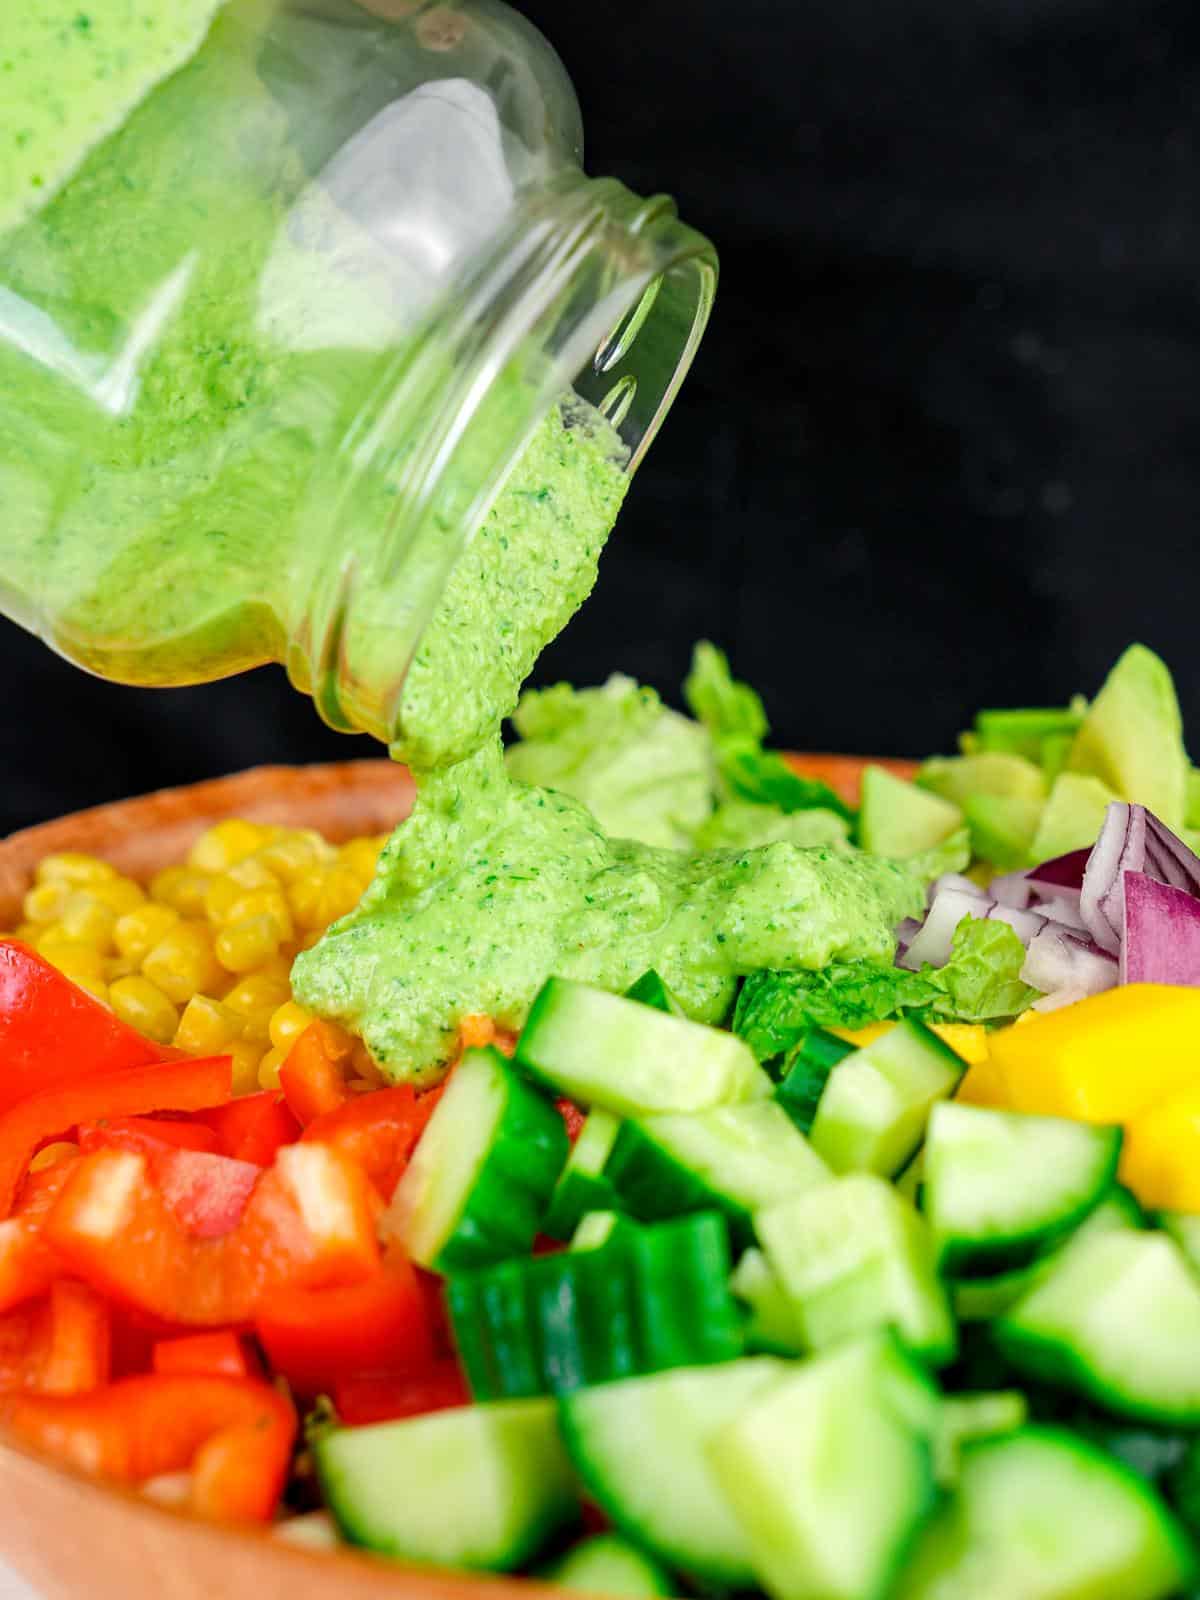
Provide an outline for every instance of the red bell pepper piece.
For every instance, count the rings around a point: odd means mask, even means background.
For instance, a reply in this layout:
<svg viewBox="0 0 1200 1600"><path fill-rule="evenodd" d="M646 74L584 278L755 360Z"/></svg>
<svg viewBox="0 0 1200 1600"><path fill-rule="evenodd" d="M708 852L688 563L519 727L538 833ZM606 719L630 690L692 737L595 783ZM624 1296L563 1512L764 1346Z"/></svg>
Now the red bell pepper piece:
<svg viewBox="0 0 1200 1600"><path fill-rule="evenodd" d="M214 1238L230 1233L241 1222L255 1188L263 1174L263 1169L254 1164L204 1152L168 1149L148 1156L150 1175L177 1222L191 1235L198 1238Z"/></svg>
<svg viewBox="0 0 1200 1600"><path fill-rule="evenodd" d="M263 1298L256 1317L256 1331L273 1369L285 1376L297 1391L309 1397L326 1390L338 1376L355 1371L397 1371L428 1366L433 1360L433 1344L423 1296L414 1268L404 1257L392 1253L373 1276L351 1285L315 1290L286 1286Z"/></svg>
<svg viewBox="0 0 1200 1600"><path fill-rule="evenodd" d="M77 1163L76 1159L65 1159L44 1170L29 1175L22 1186L16 1215L0 1222L0 1314L30 1299L44 1295L64 1270L63 1264L45 1236L44 1220Z"/></svg>
<svg viewBox="0 0 1200 1600"><path fill-rule="evenodd" d="M46 1221L47 1237L73 1272L125 1306L182 1327L233 1327L248 1324L264 1298L291 1284L317 1287L368 1278L380 1265L376 1226L380 1203L364 1174L327 1147L295 1145L280 1150L274 1166L261 1175L238 1226L217 1238L189 1236L152 1180L146 1158L132 1152L105 1150L81 1159Z"/></svg>
<svg viewBox="0 0 1200 1600"><path fill-rule="evenodd" d="M230 1520L266 1521L274 1515L288 1472L297 1423L291 1405L277 1389L262 1382L215 1377L151 1375L120 1380L89 1394L66 1397L23 1395L8 1403L7 1427L19 1440L74 1468L126 1483L139 1483L166 1472L192 1471L191 1508L201 1515Z"/></svg>
<svg viewBox="0 0 1200 1600"><path fill-rule="evenodd" d="M441 1096L440 1087L419 1095L408 1085L355 1095L341 1105L313 1119L304 1131L303 1141L323 1143L339 1150L362 1167L385 1199L389 1201Z"/></svg>
<svg viewBox="0 0 1200 1600"><path fill-rule="evenodd" d="M231 1100L227 1105L198 1114L194 1122L204 1124L213 1132L219 1152L234 1159L252 1162L260 1166L271 1166L279 1147L296 1142L301 1132L300 1125L280 1092L267 1091Z"/></svg>
<svg viewBox="0 0 1200 1600"><path fill-rule="evenodd" d="M129 1116L82 1123L77 1130L77 1142L83 1154L107 1147L127 1149L149 1154L168 1148L175 1148L214 1153L220 1149L218 1137L212 1128L195 1121L158 1119Z"/></svg>
<svg viewBox="0 0 1200 1600"><path fill-rule="evenodd" d="M195 1059L161 1061L100 1076L77 1077L43 1093L32 1094L0 1116L0 1218L10 1215L20 1183L36 1150L80 1124L106 1116L135 1116L157 1110L193 1110L209 1107L232 1098L232 1068L229 1056Z"/></svg>
<svg viewBox="0 0 1200 1600"><path fill-rule="evenodd" d="M393 1420L468 1405L471 1398L459 1365L453 1357L444 1357L423 1371L405 1374L349 1374L336 1379L332 1388L334 1407L341 1421L349 1427Z"/></svg>
<svg viewBox="0 0 1200 1600"><path fill-rule="evenodd" d="M328 1025L318 1020L308 1025L295 1041L280 1067L280 1085L289 1107L299 1122L305 1126L320 1116L337 1108L351 1097L346 1085L344 1068L348 1054L341 1040Z"/></svg>
<svg viewBox="0 0 1200 1600"><path fill-rule="evenodd" d="M75 1394L93 1390L108 1381L111 1363L111 1320L108 1305L83 1284L62 1280L53 1285L47 1298L0 1316L0 1392L27 1390L51 1394Z"/></svg>
<svg viewBox="0 0 1200 1600"><path fill-rule="evenodd" d="M19 940L0 939L0 1116L25 1097L46 1092L83 1075L102 1075L162 1060L168 1052L117 1019L109 1009L65 977L44 958Z"/></svg>
<svg viewBox="0 0 1200 1600"><path fill-rule="evenodd" d="M230 1329L157 1341L152 1351L152 1367L154 1372L163 1375L190 1375L238 1378L261 1378L263 1374L261 1363L244 1338Z"/></svg>
<svg viewBox="0 0 1200 1600"><path fill-rule="evenodd" d="M556 1100L556 1106L563 1120L569 1141L573 1145L581 1133L587 1114L572 1101L564 1097Z"/></svg>

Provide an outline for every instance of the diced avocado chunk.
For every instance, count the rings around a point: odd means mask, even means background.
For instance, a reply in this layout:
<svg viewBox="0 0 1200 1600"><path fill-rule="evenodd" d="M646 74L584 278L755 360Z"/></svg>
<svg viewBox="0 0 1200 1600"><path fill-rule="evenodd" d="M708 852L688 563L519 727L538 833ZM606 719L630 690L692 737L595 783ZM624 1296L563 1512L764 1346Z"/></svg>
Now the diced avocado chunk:
<svg viewBox="0 0 1200 1600"><path fill-rule="evenodd" d="M1043 809L1043 801L1015 795L980 793L968 798L965 808L974 854L1002 870L1014 870L1030 863L1033 843Z"/></svg>
<svg viewBox="0 0 1200 1600"><path fill-rule="evenodd" d="M1079 773L1065 772L1056 778L1041 816L1030 849L1031 861L1038 863L1094 844L1102 826L1108 805L1118 798L1100 779Z"/></svg>
<svg viewBox="0 0 1200 1600"><path fill-rule="evenodd" d="M864 849L874 854L900 859L906 859L937 846L962 826L963 814L958 806L873 764L863 774L858 828L859 842Z"/></svg>
<svg viewBox="0 0 1200 1600"><path fill-rule="evenodd" d="M1144 804L1170 828L1177 829L1184 824L1189 765L1182 738L1181 714L1170 671L1159 657L1142 644L1130 645L1113 667L1076 736L1068 762L1069 770L1098 777L1126 801Z"/></svg>
<svg viewBox="0 0 1200 1600"><path fill-rule="evenodd" d="M1036 764L1040 764L1045 740L1057 736L1073 737L1082 722L1087 702L1075 701L1070 707L984 710L977 713L972 738L972 749L979 752L1001 752L1021 756Z"/></svg>
<svg viewBox="0 0 1200 1600"><path fill-rule="evenodd" d="M1046 785L1040 768L1022 756L1000 752L981 751L974 754L952 757L934 757L922 764L916 780L919 785L964 809L971 798L980 794L1020 798L1039 801L1045 799Z"/></svg>

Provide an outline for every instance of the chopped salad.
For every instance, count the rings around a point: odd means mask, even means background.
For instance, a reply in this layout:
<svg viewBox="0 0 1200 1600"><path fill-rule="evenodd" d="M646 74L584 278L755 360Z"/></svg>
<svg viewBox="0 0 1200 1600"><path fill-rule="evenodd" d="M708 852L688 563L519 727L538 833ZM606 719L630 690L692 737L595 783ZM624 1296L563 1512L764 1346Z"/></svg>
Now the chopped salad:
<svg viewBox="0 0 1200 1600"><path fill-rule="evenodd" d="M331 846L314 834L226 821L146 886L87 856L44 860L13 935L0 941L0 1420L7 1435L61 1462L210 1518L270 1525L279 1538L428 1565L534 1574L587 1593L634 1596L761 1592L775 1600L1180 1600L1200 1591L1200 858L1200 798L1168 669L1143 646L1126 651L1095 698L1051 710L981 711L957 755L927 760L911 780L868 766L858 807L769 748L762 704L712 646L699 646L686 689L689 717L630 680L526 693L507 758L512 776L574 795L612 835L683 853L773 843L902 863L923 891L895 930L894 956L746 973L720 1026L695 1019L657 970L620 992L552 971L522 1015L467 1015L442 1080L392 1081L356 1037L291 998L289 967L365 890L382 840Z"/></svg>

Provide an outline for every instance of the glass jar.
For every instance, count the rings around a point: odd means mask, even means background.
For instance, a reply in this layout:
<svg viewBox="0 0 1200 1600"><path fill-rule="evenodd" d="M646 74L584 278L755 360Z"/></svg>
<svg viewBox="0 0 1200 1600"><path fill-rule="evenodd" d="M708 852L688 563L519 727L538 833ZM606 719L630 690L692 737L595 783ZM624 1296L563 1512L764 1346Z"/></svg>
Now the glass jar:
<svg viewBox="0 0 1200 1600"><path fill-rule="evenodd" d="M31 215L0 235L0 608L77 664L116 681L146 685L198 682L279 660L332 725L391 737L409 663L461 553L552 405L570 388L612 422L627 472L637 468L688 368L708 316L716 280L712 247L680 222L668 197L638 198L615 180L584 177L578 105L559 61L538 31L498 0L230 0L191 57L154 85Z"/></svg>

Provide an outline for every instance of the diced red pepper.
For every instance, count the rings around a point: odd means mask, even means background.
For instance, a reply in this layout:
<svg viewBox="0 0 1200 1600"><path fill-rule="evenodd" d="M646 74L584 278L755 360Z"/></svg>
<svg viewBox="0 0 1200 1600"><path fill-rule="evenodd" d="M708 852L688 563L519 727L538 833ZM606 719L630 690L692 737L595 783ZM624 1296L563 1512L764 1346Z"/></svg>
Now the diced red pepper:
<svg viewBox="0 0 1200 1600"><path fill-rule="evenodd" d="M261 1363L244 1337L229 1329L157 1341L154 1345L152 1355L153 1372L163 1375L191 1375L239 1378L259 1378L263 1376Z"/></svg>
<svg viewBox="0 0 1200 1600"><path fill-rule="evenodd" d="M73 1272L125 1306L175 1325L191 1327L235 1327L247 1324L265 1298L291 1283L313 1288L357 1281L376 1272L380 1261L375 1227L381 1203L362 1171L327 1147L295 1145L280 1150L274 1166L261 1175L238 1227L218 1237L195 1238L184 1229L151 1178L145 1156L109 1149L81 1159L46 1221L47 1237Z"/></svg>
<svg viewBox="0 0 1200 1600"><path fill-rule="evenodd" d="M295 1413L284 1395L267 1383L218 1377L150 1375L120 1380L90 1394L69 1397L21 1395L6 1407L6 1426L19 1440L74 1468L125 1483L139 1483L161 1474L191 1470L191 1508L199 1514L224 1520L265 1521L273 1517L287 1477L296 1428Z"/></svg>
<svg viewBox="0 0 1200 1600"><path fill-rule="evenodd" d="M188 1150L165 1150L149 1156L151 1177L178 1223L192 1236L204 1239L228 1234L239 1225L264 1170L259 1166L223 1156Z"/></svg>
<svg viewBox="0 0 1200 1600"><path fill-rule="evenodd" d="M214 1134L219 1152L231 1158L264 1166L271 1165L279 1148L297 1141L302 1130L282 1094L273 1090L234 1099L224 1106L198 1114L195 1121L206 1125Z"/></svg>
<svg viewBox="0 0 1200 1600"><path fill-rule="evenodd" d="M16 1215L0 1222L0 1313L45 1293L64 1270L61 1260L45 1236L44 1221L78 1161L72 1157L56 1163L50 1168L28 1175L21 1189Z"/></svg>
<svg viewBox="0 0 1200 1600"><path fill-rule="evenodd" d="M453 1355L455 1350L454 1341L444 1294L444 1280L438 1275L417 1267L417 1277L425 1304L426 1316L431 1332L436 1353L440 1356Z"/></svg>
<svg viewBox="0 0 1200 1600"><path fill-rule="evenodd" d="M29 1391L51 1394L75 1394L92 1391L108 1381L111 1364L111 1321L108 1305L83 1284L61 1279L51 1287L48 1297L0 1316L0 1392Z"/></svg>
<svg viewBox="0 0 1200 1600"><path fill-rule="evenodd" d="M562 1097L556 1100L556 1106L562 1117L570 1144L574 1144L582 1130L587 1114L571 1100Z"/></svg>
<svg viewBox="0 0 1200 1600"><path fill-rule="evenodd" d="M0 939L0 1116L28 1095L41 1095L83 1076L101 1076L162 1060L169 1052L118 1020L109 1009L64 976L54 966L20 940Z"/></svg>
<svg viewBox="0 0 1200 1600"><path fill-rule="evenodd" d="M162 1061L100 1076L77 1077L43 1093L30 1095L0 1116L0 1218L9 1216L30 1161L39 1148L80 1124L106 1116L135 1116L162 1109L193 1110L212 1106L232 1098L232 1059L224 1057Z"/></svg>
<svg viewBox="0 0 1200 1600"><path fill-rule="evenodd" d="M419 1095L408 1085L357 1094L341 1105L315 1118L304 1131L303 1141L323 1143L337 1149L364 1169L385 1200L389 1200L410 1159L413 1151L441 1096L440 1087Z"/></svg>
<svg viewBox="0 0 1200 1600"><path fill-rule="evenodd" d="M433 1358L433 1343L422 1292L411 1263L392 1253L373 1276L351 1285L315 1290L284 1286L263 1299L256 1316L256 1331L273 1369L284 1375L299 1393L311 1397L329 1388L339 1375L360 1371L397 1371L428 1366Z"/></svg>
<svg viewBox="0 0 1200 1600"><path fill-rule="evenodd" d="M304 1126L346 1102L351 1097L345 1081L345 1066L348 1055L339 1035L324 1022L316 1021L308 1025L295 1041L280 1067L280 1085L289 1107L296 1118Z"/></svg>
<svg viewBox="0 0 1200 1600"><path fill-rule="evenodd" d="M335 1380L332 1391L335 1409L341 1421L348 1426L367 1425L468 1405L471 1398L458 1361L446 1356L423 1371L409 1374L348 1374Z"/></svg>
<svg viewBox="0 0 1200 1600"><path fill-rule="evenodd" d="M220 1149L218 1137L211 1127L188 1120L169 1120L130 1116L83 1123L77 1129L77 1142L83 1154L107 1147L126 1149L152 1154L166 1148L174 1148L215 1153Z"/></svg>

